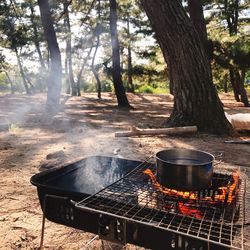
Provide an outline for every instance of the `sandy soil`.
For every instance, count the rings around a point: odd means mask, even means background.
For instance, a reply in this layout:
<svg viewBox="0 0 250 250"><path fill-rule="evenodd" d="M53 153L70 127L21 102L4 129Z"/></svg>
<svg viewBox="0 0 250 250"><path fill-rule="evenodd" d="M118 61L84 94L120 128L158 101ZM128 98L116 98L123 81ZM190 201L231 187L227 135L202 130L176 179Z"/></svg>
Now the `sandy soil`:
<svg viewBox="0 0 250 250"><path fill-rule="evenodd" d="M61 112L53 117L47 117L44 112L45 95L26 96L18 95L0 95L0 123L8 124L10 129L0 132L0 223L0 249L38 249L40 238L42 219L42 215L35 187L30 184L30 177L37 172L48 154L62 149L66 156L65 162L91 155L101 155L114 156L114 152L119 151L119 155L125 158L142 160L160 150L170 147L178 147L203 150L208 152L221 151L225 153L224 162L230 165L236 165L250 167L250 145L225 144L224 141L233 138L219 137L203 134L191 134L183 136L151 136L124 138L114 138L114 132L128 129L133 125L142 128L160 127L164 119L168 117L172 108L172 98L168 95L129 95L129 99L135 110L128 112L120 111L115 108L116 103L113 94L103 94L103 99L98 101L95 94L86 94L81 97L64 97L64 104ZM44 249L81 249L94 235L46 221L46 226L44 244ZM222 96L225 109L229 114L241 112L250 112L249 108L245 108L240 104L234 102L230 94ZM88 249L101 249L101 240L95 240ZM250 139L250 134L241 134L239 139ZM131 245L128 249L135 249Z"/></svg>

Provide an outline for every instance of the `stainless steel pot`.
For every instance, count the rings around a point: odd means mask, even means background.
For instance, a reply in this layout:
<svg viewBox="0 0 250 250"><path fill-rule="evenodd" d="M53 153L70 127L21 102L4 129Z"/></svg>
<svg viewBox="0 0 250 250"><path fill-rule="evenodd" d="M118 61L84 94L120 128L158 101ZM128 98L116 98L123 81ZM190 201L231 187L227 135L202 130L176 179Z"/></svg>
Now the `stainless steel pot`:
<svg viewBox="0 0 250 250"><path fill-rule="evenodd" d="M182 149L168 149L160 151L156 154L157 168L157 181L162 185L169 188L178 190L183 191L194 191L208 188L211 184L212 177L213 171L213 162L215 158L212 154L205 152L196 150Z"/></svg>

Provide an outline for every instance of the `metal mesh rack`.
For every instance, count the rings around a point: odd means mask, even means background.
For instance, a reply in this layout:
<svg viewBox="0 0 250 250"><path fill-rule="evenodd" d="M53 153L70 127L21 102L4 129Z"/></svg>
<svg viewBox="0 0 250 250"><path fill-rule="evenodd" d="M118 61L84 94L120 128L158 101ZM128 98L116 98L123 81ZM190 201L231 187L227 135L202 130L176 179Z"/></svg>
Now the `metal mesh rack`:
<svg viewBox="0 0 250 250"><path fill-rule="evenodd" d="M155 178L156 166L147 160L131 172L116 182L97 193L76 204L77 208L117 217L125 220L143 224L206 241L220 245L237 249L243 249L244 209L244 198L246 186L245 174L235 169L229 169L222 167L217 167L213 175L212 184L210 188L205 190L193 192L180 192L162 187L157 182Z"/></svg>

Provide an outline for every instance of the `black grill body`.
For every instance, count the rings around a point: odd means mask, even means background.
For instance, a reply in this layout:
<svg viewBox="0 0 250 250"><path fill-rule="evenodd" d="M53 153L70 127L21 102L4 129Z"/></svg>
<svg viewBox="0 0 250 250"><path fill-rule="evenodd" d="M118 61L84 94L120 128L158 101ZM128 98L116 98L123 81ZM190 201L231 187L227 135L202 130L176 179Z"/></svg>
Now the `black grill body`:
<svg viewBox="0 0 250 250"><path fill-rule="evenodd" d="M121 178L140 164L140 162L131 160L110 157L102 156L91 156L59 168L51 169L37 174L31 177L31 183L37 187L38 194L41 206L43 209L44 197L46 195L53 195L61 197L67 197L72 200L77 201L94 194L104 188Z"/></svg>
<svg viewBox="0 0 250 250"><path fill-rule="evenodd" d="M38 195L43 212L48 220L57 223L99 235L103 239L122 244L129 243L147 248L160 250L173 249L200 249L204 250L213 249L230 249L228 248L197 239L164 230L148 225L138 223L120 218L114 215L108 215L104 213L79 209L74 205L78 202L93 195L117 181L141 164L139 161L117 158L101 156L92 156L62 167L57 169L48 170L32 176L31 183L37 187Z"/></svg>

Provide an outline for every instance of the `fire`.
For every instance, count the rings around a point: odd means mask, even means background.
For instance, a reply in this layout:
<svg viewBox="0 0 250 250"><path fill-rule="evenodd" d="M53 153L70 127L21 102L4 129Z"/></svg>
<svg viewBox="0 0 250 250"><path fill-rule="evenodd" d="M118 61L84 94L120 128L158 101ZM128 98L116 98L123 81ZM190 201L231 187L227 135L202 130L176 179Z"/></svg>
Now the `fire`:
<svg viewBox="0 0 250 250"><path fill-rule="evenodd" d="M163 193L167 195L174 196L175 196L192 200L197 200L198 197L196 193L192 192L185 192L179 191L172 189L167 188L162 186L162 185L158 183L154 175L150 169L147 169L143 172L148 175L149 175L152 181L152 182L156 189Z"/></svg>
<svg viewBox="0 0 250 250"><path fill-rule="evenodd" d="M227 195L227 191L228 193L227 202L229 205L234 201L238 191L237 186L238 188L239 177L239 173L240 172L237 171L233 172L233 182L228 189L228 187L219 187L219 190L222 192L220 193L222 194L214 196L216 197L214 198L223 202L224 202Z"/></svg>
<svg viewBox="0 0 250 250"><path fill-rule="evenodd" d="M208 205L213 205L224 203L227 199L227 204L229 205L235 200L238 190L239 176L239 172L237 171L233 172L233 182L232 182L229 187L228 185L224 186L218 188L218 194L217 194L213 197L208 196L203 198L199 198L198 196L198 192L194 192L190 191L190 192L179 191L172 189L167 188L158 183L155 176L151 170L150 169L146 169L143 173L149 176L151 180L154 187L159 191L164 194L168 196L179 197L177 198L187 199L190 205L196 201L208 202ZM193 216L197 218L202 218L203 216L201 211L199 210L186 205L184 205L184 203L179 201L177 205L178 206L178 210L183 214Z"/></svg>

